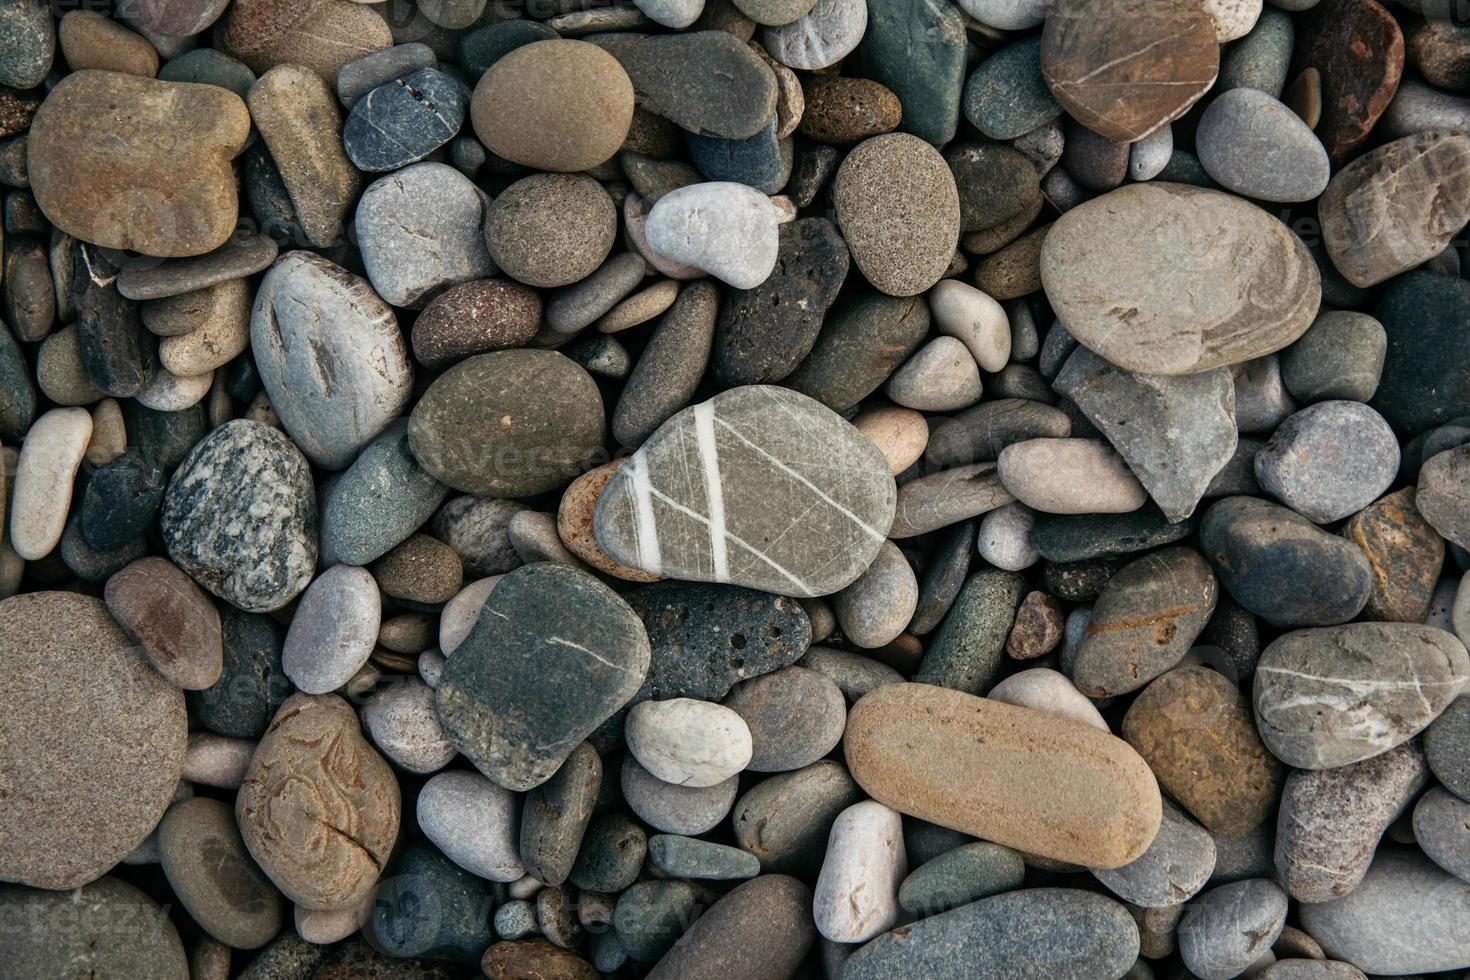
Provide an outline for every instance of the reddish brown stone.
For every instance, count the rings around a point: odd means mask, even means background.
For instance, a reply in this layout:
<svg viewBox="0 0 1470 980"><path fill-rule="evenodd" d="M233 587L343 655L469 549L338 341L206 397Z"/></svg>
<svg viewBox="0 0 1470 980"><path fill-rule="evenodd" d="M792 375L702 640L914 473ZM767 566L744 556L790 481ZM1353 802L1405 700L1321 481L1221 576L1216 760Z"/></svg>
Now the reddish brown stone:
<svg viewBox="0 0 1470 980"><path fill-rule="evenodd" d="M1405 49L1403 35L1394 17L1376 0L1324 0L1298 18L1295 49L1295 72L1314 66L1320 73L1322 89L1322 116L1317 132L1334 166L1341 162L1363 143L1397 91L1403 67Z"/></svg>
<svg viewBox="0 0 1470 980"><path fill-rule="evenodd" d="M179 568L160 556L139 559L111 576L105 587L104 596L109 612L131 639L136 640L156 669L175 685L186 690L203 690L218 681L223 665L221 621L217 609L200 588Z"/></svg>
<svg viewBox="0 0 1470 980"><path fill-rule="evenodd" d="M1019 607L1006 645L1007 653L1013 658L1023 660L1036 658L1051 652L1061 640L1065 615L1061 602L1045 592L1031 591L1024 599Z"/></svg>
<svg viewBox="0 0 1470 980"><path fill-rule="evenodd" d="M588 962L569 950L560 949L544 939L497 942L486 951L481 962L481 970L489 980L598 980L600 975Z"/></svg>
<svg viewBox="0 0 1470 980"><path fill-rule="evenodd" d="M421 312L413 325L411 339L415 358L426 367L442 368L469 356L494 350L525 345L539 331L542 315L542 301L535 291L515 283L498 280L478 280L457 285L432 300Z"/></svg>
<svg viewBox="0 0 1470 980"><path fill-rule="evenodd" d="M1065 0L1053 6L1042 35L1041 70L1055 98L1077 121L1109 139L1128 143L1143 138L1180 116L1214 84L1220 64L1214 19L1199 2L1157 2L1153 0Z"/></svg>
<svg viewBox="0 0 1470 980"><path fill-rule="evenodd" d="M1322 99L1321 78L1317 68L1309 68L1303 70L1288 86L1282 97L1283 101L1313 130L1320 121L1322 113Z"/></svg>
<svg viewBox="0 0 1470 980"><path fill-rule="evenodd" d="M1438 534L1420 514L1415 505L1415 488L1409 487L1383 497L1349 519L1340 533L1359 546L1372 568L1372 590L1361 617L1368 620L1421 623L1425 621L1443 561L1444 544Z"/></svg>
<svg viewBox="0 0 1470 980"><path fill-rule="evenodd" d="M1451 21L1428 20L1411 29L1406 38L1406 49L1411 62L1428 82L1435 87L1459 91L1470 90L1470 26Z"/></svg>

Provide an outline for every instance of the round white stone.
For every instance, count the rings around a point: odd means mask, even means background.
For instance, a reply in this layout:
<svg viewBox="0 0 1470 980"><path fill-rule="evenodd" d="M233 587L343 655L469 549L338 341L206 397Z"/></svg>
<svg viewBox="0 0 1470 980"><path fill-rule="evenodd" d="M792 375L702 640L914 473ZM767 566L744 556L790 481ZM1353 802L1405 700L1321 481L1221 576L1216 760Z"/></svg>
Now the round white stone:
<svg viewBox="0 0 1470 980"><path fill-rule="evenodd" d="M662 26L674 29L683 29L693 24L703 12L706 0L634 0L634 5L649 19Z"/></svg>
<svg viewBox="0 0 1470 980"><path fill-rule="evenodd" d="M745 184L715 181L684 186L662 196L647 215L645 230L648 245L658 254L709 273L736 288L751 289L767 279L775 267L778 251L778 222L776 209L765 194Z"/></svg>
<svg viewBox="0 0 1470 980"><path fill-rule="evenodd" d="M813 70L829 67L839 62L857 47L866 32L868 17L866 0L819 0L814 8L806 15L789 24L766 28L764 32L765 47L772 58L791 68Z"/></svg>
<svg viewBox="0 0 1470 980"><path fill-rule="evenodd" d="M744 769L751 759L753 748L752 736L746 723L737 712L716 703L686 698L676 698L664 701L643 701L633 707L626 718L625 734L629 750L648 772L664 782L686 787L705 788L721 784Z"/></svg>
<svg viewBox="0 0 1470 980"><path fill-rule="evenodd" d="M1030 533L1035 521L1035 512L1020 502L1013 502L989 512L982 518L977 539L977 553L990 564L1007 571L1019 571L1034 565L1041 557L1030 541Z"/></svg>

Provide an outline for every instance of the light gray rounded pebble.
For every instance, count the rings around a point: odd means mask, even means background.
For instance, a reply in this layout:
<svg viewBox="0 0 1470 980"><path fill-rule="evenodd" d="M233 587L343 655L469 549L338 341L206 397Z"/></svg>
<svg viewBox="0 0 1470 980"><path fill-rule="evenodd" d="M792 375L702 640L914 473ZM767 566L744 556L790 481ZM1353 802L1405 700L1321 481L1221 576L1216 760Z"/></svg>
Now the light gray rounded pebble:
<svg viewBox="0 0 1470 980"><path fill-rule="evenodd" d="M315 579L303 594L296 608L282 648L282 664L285 674L299 690L309 694L323 694L337 690L347 683L368 660L377 641L381 620L381 601L378 587L373 577L364 567L336 564Z"/></svg>
<svg viewBox="0 0 1470 980"><path fill-rule="evenodd" d="M1288 906L1287 896L1275 883L1264 879L1249 879L1211 889L1190 905L1180 922L1178 936L1179 953L1186 967L1202 980L1228 980L1241 974L1270 949L1285 923Z"/></svg>
<svg viewBox="0 0 1470 980"><path fill-rule="evenodd" d="M1294 111L1268 93L1252 88L1234 88L1219 95L1204 109L1196 135L1196 148L1201 163L1208 174L1223 186L1246 197L1273 202L1297 202L1313 200L1325 190L1332 172L1325 147L1303 120Z"/></svg>
<svg viewBox="0 0 1470 980"><path fill-rule="evenodd" d="M919 594L917 578L907 559L892 541L885 541L871 565L856 581L832 598L833 610L845 637L855 646L872 649L885 646L903 632L914 614Z"/></svg>
<svg viewBox="0 0 1470 980"><path fill-rule="evenodd" d="M1287 418L1254 458L1254 471L1261 488L1313 522L1323 524L1352 515L1376 500L1392 483L1399 467L1400 449L1392 429L1379 413L1359 402L1334 400L1315 403Z"/></svg>
<svg viewBox="0 0 1470 980"><path fill-rule="evenodd" d="M679 786L659 780L650 773L630 753L625 757L621 773L621 788L626 802L635 815L659 832L692 836L702 835L719 824L730 811L738 790L739 778L734 776L714 786L700 788Z"/></svg>

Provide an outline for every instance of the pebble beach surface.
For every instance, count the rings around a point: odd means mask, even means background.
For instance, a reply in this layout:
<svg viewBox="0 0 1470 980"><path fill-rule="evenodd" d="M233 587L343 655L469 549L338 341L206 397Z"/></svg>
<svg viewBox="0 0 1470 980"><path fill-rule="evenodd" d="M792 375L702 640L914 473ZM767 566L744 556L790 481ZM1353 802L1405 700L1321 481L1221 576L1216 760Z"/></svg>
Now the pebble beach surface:
<svg viewBox="0 0 1470 980"><path fill-rule="evenodd" d="M1470 31L1440 0L146 0L87 7L0 1L0 980L1355 980L1470 975Z"/></svg>

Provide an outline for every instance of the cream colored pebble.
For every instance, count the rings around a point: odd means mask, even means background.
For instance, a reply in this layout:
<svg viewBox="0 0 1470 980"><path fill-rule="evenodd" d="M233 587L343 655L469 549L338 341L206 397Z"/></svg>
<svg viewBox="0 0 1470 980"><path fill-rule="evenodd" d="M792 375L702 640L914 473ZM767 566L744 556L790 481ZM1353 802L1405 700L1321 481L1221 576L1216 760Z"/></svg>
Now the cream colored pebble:
<svg viewBox="0 0 1470 980"><path fill-rule="evenodd" d="M91 415L83 408L55 408L42 415L29 430L21 448L11 503L10 534L13 549L23 560L38 560L50 553L60 540L71 505L73 482L91 437L93 425Z"/></svg>

